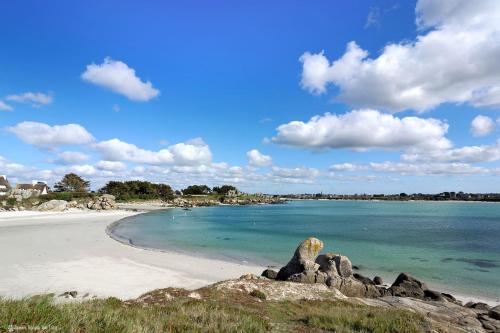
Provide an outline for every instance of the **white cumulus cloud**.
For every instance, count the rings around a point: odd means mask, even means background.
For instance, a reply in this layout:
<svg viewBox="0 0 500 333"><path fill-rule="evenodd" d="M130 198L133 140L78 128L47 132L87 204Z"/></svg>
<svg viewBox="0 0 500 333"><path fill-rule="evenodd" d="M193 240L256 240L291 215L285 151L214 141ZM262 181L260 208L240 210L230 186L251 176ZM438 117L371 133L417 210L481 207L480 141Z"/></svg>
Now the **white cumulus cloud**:
<svg viewBox="0 0 500 333"><path fill-rule="evenodd" d="M330 166L330 170L335 171L344 171L351 172L355 171L364 170L366 169L366 167L358 164L348 163L343 163L341 164L335 164Z"/></svg>
<svg viewBox="0 0 500 333"><path fill-rule="evenodd" d="M271 168L271 172L267 175L270 179L278 182L297 183L311 183L319 176L320 172L319 170L315 168L305 167L287 168L275 166Z"/></svg>
<svg viewBox="0 0 500 333"><path fill-rule="evenodd" d="M458 175L483 174L492 171L486 168L474 166L464 163L416 163L418 164L393 162L388 161L381 163L370 163L369 165L371 170L378 172L393 173L398 173L402 175Z"/></svg>
<svg viewBox="0 0 500 333"><path fill-rule="evenodd" d="M473 163L492 162L500 160L500 140L497 140L497 142L490 145L468 146L458 148L412 153L407 153L402 155L401 158L406 161L428 161L451 162Z"/></svg>
<svg viewBox="0 0 500 333"><path fill-rule="evenodd" d="M65 151L57 154L58 157L54 162L58 164L79 164L89 159L90 157L86 154L80 152L72 151Z"/></svg>
<svg viewBox="0 0 500 333"><path fill-rule="evenodd" d="M135 70L122 61L116 61L108 57L107 56L102 64L94 64L87 65L86 70L81 76L83 80L108 89L125 96L131 100L140 102L147 101L159 95L160 91L154 87L150 81L144 82L137 76Z"/></svg>
<svg viewBox="0 0 500 333"><path fill-rule="evenodd" d="M468 103L476 106L499 107L500 102L500 58L500 0L484 0L480 1L460 0L437 1L419 0L416 9L416 22L420 33L415 40L387 44L379 55L373 58L354 41L349 43L345 52L339 59L330 62L323 52L315 53L306 52L300 57L303 67L301 83L303 88L315 94L325 93L329 84L335 84L340 90L339 99L359 107L370 107L384 110L397 111L412 109L419 111L429 110L443 103Z"/></svg>
<svg viewBox="0 0 500 333"><path fill-rule="evenodd" d="M57 125L51 126L44 123L26 121L17 124L17 125L7 128L8 131L14 134L21 140L26 143L43 148L51 148L59 145L82 144L93 142L93 137L85 128L80 125L76 124Z"/></svg>
<svg viewBox="0 0 500 333"><path fill-rule="evenodd" d="M409 117L399 118L389 114L385 114L375 110L364 109L353 111L339 115L327 113L321 116L314 116L308 122L294 121L282 125L277 128L278 134L271 139L272 142L290 146L319 149L324 148L342 148L365 149L377 148L390 149L404 148L425 149L442 149L451 147L450 141L444 137L448 129L448 125L440 120L429 118Z"/></svg>
<svg viewBox="0 0 500 333"><path fill-rule="evenodd" d="M272 164L272 160L271 156L262 154L257 149L253 149L247 152L248 161L249 165L257 167L263 167L268 166Z"/></svg>
<svg viewBox="0 0 500 333"><path fill-rule="evenodd" d="M26 103L30 104L35 107L39 107L39 106L51 104L53 100L53 96L51 94L47 94L36 92L37 93L29 92L18 94L9 95L5 99L12 102L22 103Z"/></svg>
<svg viewBox="0 0 500 333"><path fill-rule="evenodd" d="M115 138L110 140L100 142L93 145L103 156L104 159L110 161L126 161L138 163L157 165L167 164L184 165L196 165L210 163L212 156L209 146L199 139L185 143L179 143L157 151L146 150L138 147L136 145L125 142Z"/></svg>
<svg viewBox="0 0 500 333"><path fill-rule="evenodd" d="M494 131L496 126L494 120L489 117L481 115L478 115L472 120L471 125L471 131L474 136L478 137L485 136L489 134Z"/></svg>
<svg viewBox="0 0 500 333"><path fill-rule="evenodd" d="M96 165L97 169L101 170L114 171L123 171L127 169L127 167L125 163L117 161L99 161Z"/></svg>

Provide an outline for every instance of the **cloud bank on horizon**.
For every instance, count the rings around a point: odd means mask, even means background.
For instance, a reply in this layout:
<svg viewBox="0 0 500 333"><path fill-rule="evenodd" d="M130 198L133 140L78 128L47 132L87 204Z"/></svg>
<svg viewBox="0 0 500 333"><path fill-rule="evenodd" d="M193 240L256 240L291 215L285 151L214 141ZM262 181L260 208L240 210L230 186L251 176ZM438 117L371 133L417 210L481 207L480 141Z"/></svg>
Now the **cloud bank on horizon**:
<svg viewBox="0 0 500 333"><path fill-rule="evenodd" d="M363 43L353 38L346 45L334 45L337 50L346 49L338 58L328 59L328 51L304 51L295 67L286 68L293 74L299 69L299 85L293 95L303 95L300 107L310 104L313 111L303 110L301 114L277 112L264 117L259 116L253 125L245 117L234 121L236 110L226 111L222 99L215 105L216 111L209 112L209 97L197 112L197 116L176 123L179 140L171 140L169 134L157 129L161 122L169 124L173 113L182 114L193 98L188 94L166 95L177 88L173 76L162 77L153 68L131 56L112 55L119 61L107 56L101 63L85 62L85 68L72 68L75 90L87 108L79 114L68 113L51 114L58 102L70 111L72 104L63 93L56 91L57 102L51 88L39 84L0 94L0 115L12 115L11 122L2 123L2 139L18 141L29 153L22 157L6 146L0 152L0 174L6 174L15 181L42 179L52 183L68 172L75 172L91 180L95 188L110 180L135 179L169 183L178 188L191 184L233 184L244 190L268 192L301 192L340 188L344 192L361 192L366 185L367 192L401 191L427 185L432 192L437 183L458 184L452 190L477 190L490 189L498 184L500 172L500 115L500 2L495 0L474 1L456 0L442 2L418 0L415 7L414 33L398 42L390 41L377 54L363 48ZM360 28L382 30L381 9L367 8L367 22ZM188 64L179 77L187 76L188 88L203 90ZM106 112L117 118L112 122L90 123L89 118L98 118ZM239 95L227 87L226 100L237 99ZM167 116L156 118L147 116L152 112L168 112ZM268 92L252 86L257 97ZM249 76L224 85L230 86L246 80ZM320 40L328 48L329 38ZM217 131L217 136L210 133L210 127ZM230 68L237 75L241 69Z"/></svg>

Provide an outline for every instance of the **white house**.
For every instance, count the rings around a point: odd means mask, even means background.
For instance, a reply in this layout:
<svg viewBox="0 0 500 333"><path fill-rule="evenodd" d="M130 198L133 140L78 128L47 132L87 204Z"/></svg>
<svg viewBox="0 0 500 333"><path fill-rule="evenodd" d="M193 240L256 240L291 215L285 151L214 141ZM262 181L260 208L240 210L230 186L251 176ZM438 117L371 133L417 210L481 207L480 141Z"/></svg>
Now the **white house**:
<svg viewBox="0 0 500 333"><path fill-rule="evenodd" d="M16 189L23 191L31 191L36 190L40 192L39 195L43 195L47 194L48 190L48 186L45 182L33 180L31 184L16 184Z"/></svg>

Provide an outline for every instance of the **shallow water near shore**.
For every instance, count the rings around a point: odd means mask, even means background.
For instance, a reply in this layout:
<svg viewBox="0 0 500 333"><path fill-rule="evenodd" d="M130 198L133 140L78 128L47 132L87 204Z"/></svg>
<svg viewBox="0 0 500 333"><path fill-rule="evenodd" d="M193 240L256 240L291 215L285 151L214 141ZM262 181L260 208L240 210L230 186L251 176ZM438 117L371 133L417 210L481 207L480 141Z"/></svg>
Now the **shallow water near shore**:
<svg viewBox="0 0 500 333"><path fill-rule="evenodd" d="M361 273L372 277L376 274L388 279L394 279L399 272L408 272L428 283L432 287L465 295L495 300L500 299L500 203L435 202L315 201L292 201L282 205L226 206L197 208L190 210L174 209L152 212L131 217L114 226L112 233L114 237L125 239L132 245L148 248L184 252L192 255L214 257L238 262L282 266L289 260L298 244L305 238L314 235L325 242L323 252L329 251L346 255L359 267Z"/></svg>

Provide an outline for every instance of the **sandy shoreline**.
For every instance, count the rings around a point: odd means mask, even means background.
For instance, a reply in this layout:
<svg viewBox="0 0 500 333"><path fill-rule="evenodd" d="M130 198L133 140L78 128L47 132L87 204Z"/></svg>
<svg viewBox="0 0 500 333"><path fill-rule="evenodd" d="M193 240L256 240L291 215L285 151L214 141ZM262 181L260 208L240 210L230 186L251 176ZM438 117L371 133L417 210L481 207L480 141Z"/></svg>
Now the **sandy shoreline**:
<svg viewBox="0 0 500 333"><path fill-rule="evenodd" d="M169 252L150 251L125 245L110 238L105 231L107 226L123 218L138 214L137 212L117 210L104 212L80 211L70 211L58 213L24 212L5 212L0 214L0 297L17 298L44 293L60 294L67 291L76 290L80 296L86 295L101 297L115 296L122 299L135 298L146 292L159 288L178 287L193 289L222 280L238 277L248 272L258 274L262 271L263 267L239 264Z"/></svg>
<svg viewBox="0 0 500 333"><path fill-rule="evenodd" d="M88 293L86 298L114 296L123 299L135 298L146 292L159 288L174 287L194 289L226 279L235 278L247 273L260 274L265 267L249 264L242 264L204 257L174 252L149 250L127 244L123 241L112 238L109 232L121 219L142 213L137 211L125 210L117 210L100 212L75 210L55 213L27 211L0 213L0 297L18 298L45 293L54 293L58 295L64 292L74 290L78 291L79 298ZM454 296L463 301L480 301L493 305L499 301L457 294L451 291ZM154 206L141 205L132 207L121 207L136 210L142 208L149 210L160 209Z"/></svg>

